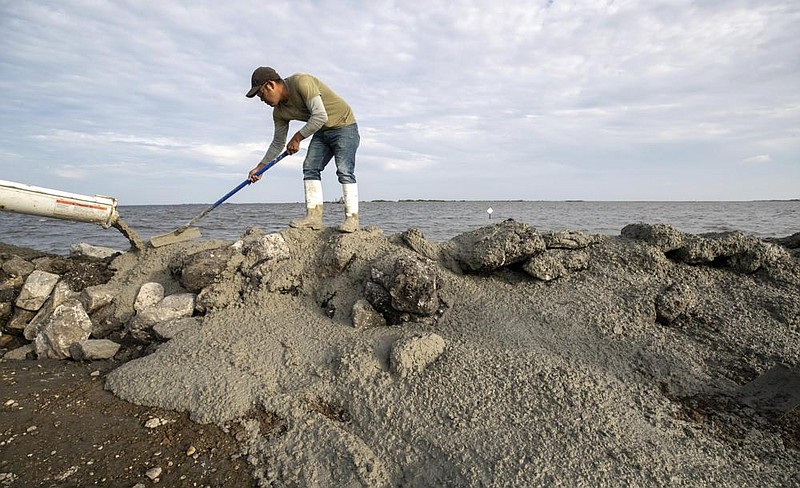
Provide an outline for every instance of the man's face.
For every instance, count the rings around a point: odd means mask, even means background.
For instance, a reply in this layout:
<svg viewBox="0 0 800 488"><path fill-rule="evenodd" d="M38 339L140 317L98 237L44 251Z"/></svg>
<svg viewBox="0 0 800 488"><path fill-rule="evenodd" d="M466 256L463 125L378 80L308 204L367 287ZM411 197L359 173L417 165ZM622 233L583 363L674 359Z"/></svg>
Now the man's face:
<svg viewBox="0 0 800 488"><path fill-rule="evenodd" d="M270 81L266 83L259 89L258 94L259 98L265 103L266 103L272 107L276 106L280 100L280 94L277 89L276 82Z"/></svg>

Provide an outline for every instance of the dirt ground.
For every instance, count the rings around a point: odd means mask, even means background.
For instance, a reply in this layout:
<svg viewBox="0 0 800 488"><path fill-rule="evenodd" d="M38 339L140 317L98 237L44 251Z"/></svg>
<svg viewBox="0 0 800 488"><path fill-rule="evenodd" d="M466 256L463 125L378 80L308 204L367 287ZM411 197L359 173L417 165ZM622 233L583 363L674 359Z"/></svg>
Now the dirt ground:
<svg viewBox="0 0 800 488"><path fill-rule="evenodd" d="M234 428L229 434L215 426L196 424L186 414L139 406L121 400L102 388L104 375L120 364L111 361L87 363L45 360L0 361L0 487L62 487L95 486L124 487L160 485L174 487L244 487L255 485L246 458L239 457ZM151 479L146 473L154 467L162 471ZM151 429L144 425L152 419L151 423L167 422Z"/></svg>

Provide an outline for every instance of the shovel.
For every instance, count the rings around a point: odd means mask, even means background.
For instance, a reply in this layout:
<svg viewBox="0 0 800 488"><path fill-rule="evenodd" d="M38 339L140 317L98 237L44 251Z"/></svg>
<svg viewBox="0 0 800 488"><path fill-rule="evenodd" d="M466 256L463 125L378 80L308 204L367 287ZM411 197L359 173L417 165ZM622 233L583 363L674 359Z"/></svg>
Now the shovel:
<svg viewBox="0 0 800 488"><path fill-rule="evenodd" d="M149 240L153 247L159 247L189 240L199 237L201 234L199 229L191 226L193 225L240 190L251 183L250 179L246 179L236 187L187 223L171 232L165 234L154 236ZM289 154L285 151L256 172L255 175L260 175L273 166Z"/></svg>

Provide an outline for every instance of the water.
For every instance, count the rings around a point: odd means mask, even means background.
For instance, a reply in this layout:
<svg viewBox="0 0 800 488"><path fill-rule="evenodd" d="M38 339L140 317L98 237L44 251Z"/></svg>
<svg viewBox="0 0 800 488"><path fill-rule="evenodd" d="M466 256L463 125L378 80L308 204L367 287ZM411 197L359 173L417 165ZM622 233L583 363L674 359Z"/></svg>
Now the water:
<svg viewBox="0 0 800 488"><path fill-rule="evenodd" d="M510 218L531 224L541 232L566 229L617 236L624 225L635 222L668 223L685 232L698 233L738 230L761 237L784 237L800 231L800 201L723 202L531 202L511 201L407 202L360 202L361 226L373 225L381 228L388 236L416 226L431 241L440 242L478 227ZM67 255L71 244L82 242L124 250L129 248L129 242L115 229L103 229L96 225L4 212L0 212L0 242ZM278 204L223 204L198 223L205 239L236 240L248 227L259 227L268 232L284 229L289 221L302 215L305 211L301 203ZM184 224L203 211L207 205L123 206L119 208L120 217L146 241L154 235L167 233ZM343 210L341 204L326 204L325 225L334 227L342 220ZM487 210L490 206L493 210L490 220Z"/></svg>

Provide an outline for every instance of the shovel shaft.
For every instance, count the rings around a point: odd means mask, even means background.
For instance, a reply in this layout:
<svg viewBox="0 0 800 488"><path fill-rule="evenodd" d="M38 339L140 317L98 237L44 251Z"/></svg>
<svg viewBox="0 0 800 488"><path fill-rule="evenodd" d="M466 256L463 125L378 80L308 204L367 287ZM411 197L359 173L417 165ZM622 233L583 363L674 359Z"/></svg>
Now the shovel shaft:
<svg viewBox="0 0 800 488"><path fill-rule="evenodd" d="M178 228L174 233L181 233L201 219L228 199L243 188L252 183L249 179L246 179L233 189L214 203L208 207L186 224ZM259 176L276 164L282 159L288 156L288 152L285 151L272 160L254 174Z"/></svg>
<svg viewBox="0 0 800 488"><path fill-rule="evenodd" d="M249 179L246 179L233 189L213 204L201 214L203 216L221 204L244 187L252 183ZM276 164L289 154L285 151L256 172L255 175L260 175ZM198 221L200 216L197 217Z"/></svg>

